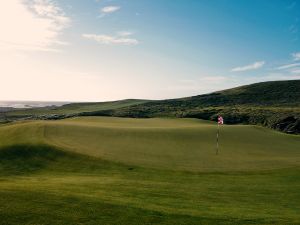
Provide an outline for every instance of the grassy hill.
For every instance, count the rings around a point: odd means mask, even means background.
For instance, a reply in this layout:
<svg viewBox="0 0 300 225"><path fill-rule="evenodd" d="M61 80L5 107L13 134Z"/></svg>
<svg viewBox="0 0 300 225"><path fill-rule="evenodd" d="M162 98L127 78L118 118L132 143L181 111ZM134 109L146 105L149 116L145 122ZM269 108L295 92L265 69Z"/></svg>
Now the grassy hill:
<svg viewBox="0 0 300 225"><path fill-rule="evenodd" d="M69 104L59 107L49 107L34 109L20 110L16 110L8 112L0 112L0 121L20 119L59 119L77 116L106 116L127 117L140 118L165 117L196 118L215 121L218 114L222 114L227 124L252 124L261 125L288 133L300 134L300 80L291 80L289 81L278 81L266 82L248 85L209 94L177 99L156 101L142 100L126 100L110 102L96 103L77 103Z"/></svg>
<svg viewBox="0 0 300 225"><path fill-rule="evenodd" d="M210 120L215 120L218 114L222 114L227 124L236 124L240 123L247 124L256 124L265 126L288 133L300 133L300 80L291 80L289 81L279 81L265 82L243 86L235 88L204 95L200 95L186 98L147 102L142 104L106 111L107 115L130 117L154 117L169 116L195 118ZM102 111L97 113L103 114Z"/></svg>
<svg viewBox="0 0 300 225"><path fill-rule="evenodd" d="M220 154L215 156L215 145L216 123L192 119L142 119L85 117L54 121L36 121L18 122L0 126L0 224L12 225L17 224L83 224L87 225L100 224L140 225L163 224L244 224L300 224L300 196L299 192L300 182L300 137L295 135L288 135L257 126L227 125L221 127L220 138Z"/></svg>

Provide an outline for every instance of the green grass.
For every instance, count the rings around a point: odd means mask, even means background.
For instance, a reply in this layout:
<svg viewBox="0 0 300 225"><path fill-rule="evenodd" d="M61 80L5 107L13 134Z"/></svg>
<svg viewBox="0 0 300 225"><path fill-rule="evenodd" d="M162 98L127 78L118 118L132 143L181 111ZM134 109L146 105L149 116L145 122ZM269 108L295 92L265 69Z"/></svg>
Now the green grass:
<svg viewBox="0 0 300 225"><path fill-rule="evenodd" d="M286 135L261 127L240 125L232 126L222 126L220 133L220 157L215 156L216 125L210 122L192 119L135 119L113 118L84 117L58 121L39 121L15 124L3 127L1 135L5 141L1 145L30 143L35 144L46 143L64 149L82 154L99 157L106 160L132 165L152 168L200 172L207 171L240 171L259 170L290 167L300 165L299 137L294 135Z"/></svg>
<svg viewBox="0 0 300 225"><path fill-rule="evenodd" d="M256 126L221 126L220 154L216 157L214 147L216 127L213 123L190 119L129 119L86 117L57 121L44 121L22 122L0 126L0 224L63 224L114 224L127 225L138 224L243 224L300 224L300 149L300 136L287 135Z"/></svg>

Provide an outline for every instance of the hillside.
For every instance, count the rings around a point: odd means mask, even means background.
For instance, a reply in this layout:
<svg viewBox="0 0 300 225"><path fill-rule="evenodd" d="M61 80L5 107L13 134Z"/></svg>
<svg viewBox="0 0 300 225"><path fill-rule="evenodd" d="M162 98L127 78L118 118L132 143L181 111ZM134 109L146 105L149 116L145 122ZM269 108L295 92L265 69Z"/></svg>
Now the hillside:
<svg viewBox="0 0 300 225"><path fill-rule="evenodd" d="M216 92L208 94L176 99L154 101L144 100L124 100L112 102L94 103L77 103L69 104L59 107L51 107L35 109L21 110L17 110L9 112L0 112L0 120L11 120L28 118L31 119L59 119L77 116L110 116L139 118L166 117L196 118L215 121L218 114L222 114L227 124L256 124L261 125L288 133L300 134L300 80L291 80L289 81L276 81L253 84Z"/></svg>
<svg viewBox="0 0 300 225"><path fill-rule="evenodd" d="M176 99L157 101L145 103L135 107L131 107L131 109L136 109L140 107L158 108L165 109L170 108L186 110L195 108L214 107L242 106L265 107L293 107L300 108L300 80L291 80L289 81L277 81L258 83L239 87L209 94L195 96L191 97Z"/></svg>
<svg viewBox="0 0 300 225"><path fill-rule="evenodd" d="M186 98L147 102L142 104L111 110L89 113L87 115L108 115L126 117L135 117L140 118L169 116L193 118L197 118L215 121L218 114L222 114L227 124L236 124L240 123L249 124L258 124L282 131L288 133L300 134L300 80L292 80L290 81L276 81L259 83L235 88L204 95L200 95Z"/></svg>
<svg viewBox="0 0 300 225"><path fill-rule="evenodd" d="M220 138L220 155L215 154L216 123L194 119L164 119L160 118L148 119L86 117L54 121L35 121L17 122L0 126L0 223L9 225L30 224L58 225L77 224L94 225L98 224L115 225L154 225L159 224L164 225L183 224L188 225L203 224L226 225L231 224L244 225L257 224L261 225L280 224L291 225L300 224L300 197L298 189L300 182L300 165L299 136L284 134L257 126L225 125L221 127Z"/></svg>

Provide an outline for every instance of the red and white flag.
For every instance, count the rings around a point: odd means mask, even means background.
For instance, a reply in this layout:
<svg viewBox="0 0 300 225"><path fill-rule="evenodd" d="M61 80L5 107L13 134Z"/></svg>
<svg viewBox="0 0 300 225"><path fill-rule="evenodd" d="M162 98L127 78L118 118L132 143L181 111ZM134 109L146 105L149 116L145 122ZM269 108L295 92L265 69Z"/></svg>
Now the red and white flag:
<svg viewBox="0 0 300 225"><path fill-rule="evenodd" d="M224 123L223 118L222 116L218 116L218 124L222 125Z"/></svg>

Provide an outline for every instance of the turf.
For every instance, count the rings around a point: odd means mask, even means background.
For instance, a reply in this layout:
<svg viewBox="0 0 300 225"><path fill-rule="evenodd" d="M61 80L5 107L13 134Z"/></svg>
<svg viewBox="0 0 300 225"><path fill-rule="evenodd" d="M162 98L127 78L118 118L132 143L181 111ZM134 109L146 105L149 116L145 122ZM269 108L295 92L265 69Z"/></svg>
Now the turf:
<svg viewBox="0 0 300 225"><path fill-rule="evenodd" d="M130 119L86 117L59 121L42 121L24 122L0 126L0 224L120 224L124 225L139 224L300 224L300 161L299 136L288 135L255 126L221 126L220 153L217 157L214 149L216 127L213 123L190 119Z"/></svg>

